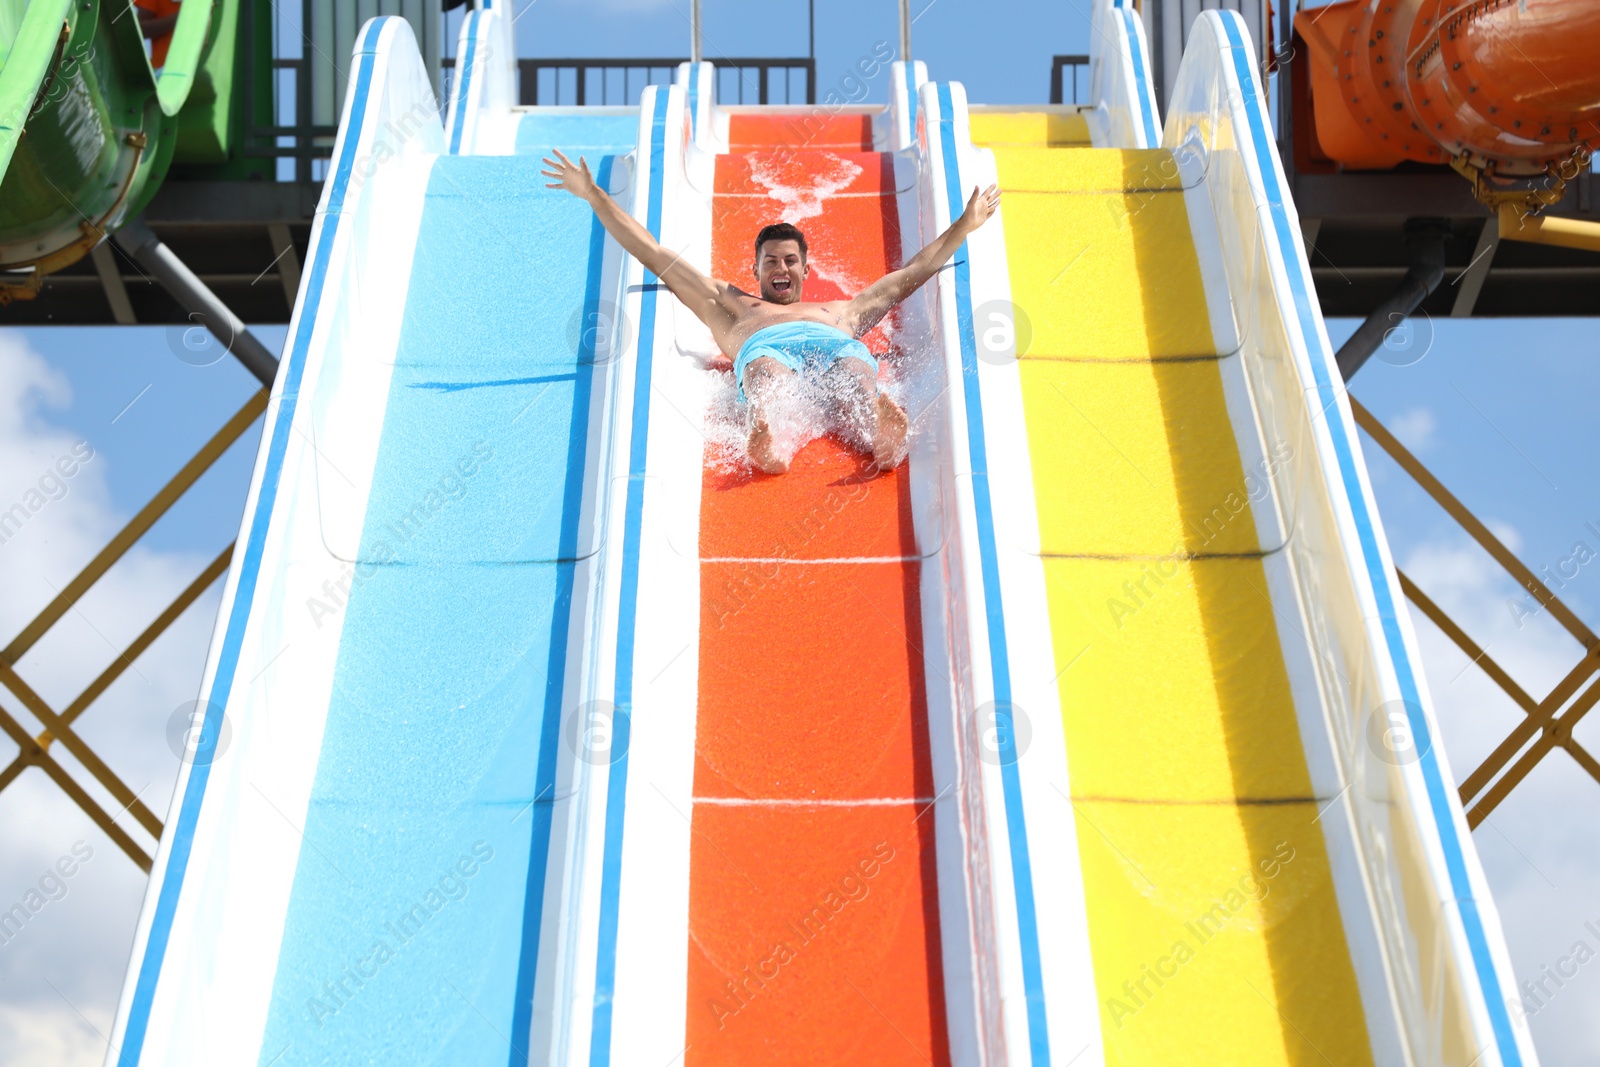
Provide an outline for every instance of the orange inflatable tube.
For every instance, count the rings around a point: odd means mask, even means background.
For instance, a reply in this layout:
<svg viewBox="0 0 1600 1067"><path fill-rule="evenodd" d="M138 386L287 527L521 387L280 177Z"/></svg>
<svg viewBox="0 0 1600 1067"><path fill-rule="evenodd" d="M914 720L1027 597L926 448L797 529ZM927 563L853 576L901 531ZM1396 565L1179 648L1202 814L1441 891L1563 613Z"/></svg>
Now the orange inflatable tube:
<svg viewBox="0 0 1600 1067"><path fill-rule="evenodd" d="M1506 175L1541 173L1547 166L1600 143L1600 4L1589 0L1346 0L1296 14L1295 29L1310 50L1311 98L1317 139L1324 153L1350 169L1380 169L1406 161L1445 163L1456 157Z"/></svg>

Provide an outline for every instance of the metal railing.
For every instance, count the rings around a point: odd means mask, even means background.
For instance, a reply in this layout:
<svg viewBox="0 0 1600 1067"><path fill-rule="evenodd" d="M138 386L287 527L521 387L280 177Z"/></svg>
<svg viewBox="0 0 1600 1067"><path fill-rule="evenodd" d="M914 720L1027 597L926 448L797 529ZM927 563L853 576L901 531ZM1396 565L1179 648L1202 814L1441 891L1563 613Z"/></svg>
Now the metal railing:
<svg viewBox="0 0 1600 1067"><path fill-rule="evenodd" d="M250 157L293 160L293 180L304 182L314 180L314 161L330 158L337 126L312 123L310 93L301 89L307 85L304 60L297 58L278 58L273 61L274 113L279 122L267 125L250 124L246 131L243 154ZM294 116L293 123L283 124L282 117L286 111Z"/></svg>
<svg viewBox="0 0 1600 1067"><path fill-rule="evenodd" d="M687 57L666 58L519 58L519 100L523 105L596 104L635 104L646 84L670 84L680 63L689 61ZM718 103L731 104L815 103L815 59L802 57L792 58L733 57L716 60L716 82ZM803 75L801 94L797 99L796 75ZM781 100L776 90L781 87Z"/></svg>
<svg viewBox="0 0 1600 1067"><path fill-rule="evenodd" d="M1169 97L1175 86L1183 53L1194 25L1201 12L1207 10L1229 10L1239 13L1257 50L1264 85L1273 50L1272 5L1266 0L1144 0L1138 6L1150 50L1151 78L1159 114L1165 114ZM1299 6L1298 0L1286 0L1278 5L1280 13Z"/></svg>
<svg viewBox="0 0 1600 1067"><path fill-rule="evenodd" d="M519 102L524 105L635 105L645 86L671 84L684 57L655 58L519 58ZM303 182L320 180L338 128L311 122L311 99L305 90L305 62L297 57L273 60L274 107L279 123L247 127L244 155L293 161L278 177ZM717 102L728 104L816 104L815 60L811 58L733 57L716 62ZM455 58L442 58L442 96L447 99L454 76ZM282 120L292 114L292 123Z"/></svg>
<svg viewBox="0 0 1600 1067"><path fill-rule="evenodd" d="M1081 70L1086 76L1089 69L1089 57L1085 55L1054 55L1052 59L1050 82L1049 103L1054 104L1072 103L1076 104L1085 103L1080 87L1079 75ZM1071 72L1072 95L1070 101L1064 97L1064 74L1069 68ZM1087 78L1081 88L1088 89Z"/></svg>

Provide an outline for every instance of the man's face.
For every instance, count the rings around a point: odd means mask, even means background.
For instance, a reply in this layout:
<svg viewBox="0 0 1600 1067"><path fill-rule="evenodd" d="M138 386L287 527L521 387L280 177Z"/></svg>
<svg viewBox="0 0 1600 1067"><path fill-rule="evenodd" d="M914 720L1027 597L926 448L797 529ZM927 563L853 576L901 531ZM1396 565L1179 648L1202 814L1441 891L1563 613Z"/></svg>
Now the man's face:
<svg viewBox="0 0 1600 1067"><path fill-rule="evenodd" d="M792 304L800 301L803 283L809 269L796 240L769 240L760 247L753 271L760 284L760 294L763 299L778 304Z"/></svg>

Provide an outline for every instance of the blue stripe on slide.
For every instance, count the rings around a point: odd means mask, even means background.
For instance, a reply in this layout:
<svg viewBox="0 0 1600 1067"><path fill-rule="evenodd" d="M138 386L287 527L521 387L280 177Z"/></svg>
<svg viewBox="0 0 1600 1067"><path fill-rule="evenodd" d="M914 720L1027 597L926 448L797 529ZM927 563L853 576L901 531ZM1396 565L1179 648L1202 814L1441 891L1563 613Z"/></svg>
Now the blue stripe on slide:
<svg viewBox="0 0 1600 1067"><path fill-rule="evenodd" d="M1000 759L1029 1028L1030 1061L1038 1067L1050 1064L1049 1041L1031 863L1015 745L1007 642L992 505L988 483L985 431L972 313L969 250L964 242L954 259L957 313L962 357L963 384L973 476L973 484L994 689L996 723L1000 744ZM940 142L951 218L960 217L965 203L954 141L953 103L948 82L938 84Z"/></svg>
<svg viewBox="0 0 1600 1067"><path fill-rule="evenodd" d="M328 267L355 158L363 130L376 57L375 50L386 21L372 22L364 32L349 120L329 195L329 208L317 233L311 271L290 354L280 372L283 384L244 552L217 668L207 699L205 718L177 818L168 831L171 843L118 1060L119 1067L132 1067L139 1064L153 1000L193 844L195 827L208 781L210 765L237 667L243 637L252 609L263 549L271 519L308 350L319 313Z"/></svg>
<svg viewBox="0 0 1600 1067"><path fill-rule="evenodd" d="M1132 60L1139 114L1148 142L1146 148L1158 148L1161 142L1160 133L1156 126L1156 118L1153 112L1153 101L1144 64L1144 59L1135 25L1140 16L1128 7L1122 7L1122 13L1126 40Z"/></svg>
<svg viewBox="0 0 1600 1067"><path fill-rule="evenodd" d="M615 983L622 851L631 722L638 591L655 324L658 291L648 270L643 273L632 420L616 657L615 702L612 743L613 760L608 775L594 1007L590 1056L591 1067L605 1067L610 1061ZM653 236L660 239L668 91L656 90L649 146L649 184L647 227Z"/></svg>
<svg viewBox="0 0 1600 1067"><path fill-rule="evenodd" d="M1272 215L1276 237L1294 298L1299 325L1309 355L1321 409L1332 414L1326 419L1384 631L1385 639L1421 756L1419 763L1446 861L1449 878L1502 1059L1508 1067L1518 1067L1522 1063L1482 920L1475 902L1454 817L1450 791L1446 788L1429 731L1412 665L1403 642L1394 601L1344 420L1337 409L1337 391L1328 371L1331 360L1322 343L1313 302L1294 245L1285 194L1279 184L1269 137L1238 15L1225 12L1220 14L1233 53L1232 58L1250 128L1256 161Z"/></svg>
<svg viewBox="0 0 1600 1067"><path fill-rule="evenodd" d="M572 558L577 552L577 521L581 514L585 465L579 457L584 456L588 422L576 416L589 411L589 387L599 334L601 276L606 232L597 215L591 219L588 278L586 286L578 362L585 385L580 398L575 398L568 450L574 459L568 468L565 507L573 521L562 533L562 558ZM546 870L541 862L536 881L530 864L523 918L524 944L515 998L509 1067L526 1067L526 1057L518 1058L517 1049L528 1049L532 1025L534 987L541 929L540 925ZM534 839L530 852L531 858L548 857L556 779L557 736L559 732L561 708L558 702L547 702L544 726L539 743L539 764L537 776ZM566 643L558 650L553 642L546 675L554 692L561 687L555 681L565 669ZM603 156L595 173L600 189L610 187L614 156ZM561 610L570 610L570 589Z"/></svg>
<svg viewBox="0 0 1600 1067"><path fill-rule="evenodd" d="M464 61L459 68L459 80L454 92L455 104L449 149L450 154L459 154L462 137L470 106L470 94L475 63L477 39L476 30L480 12L472 11L467 14L470 27L467 37L467 48Z"/></svg>

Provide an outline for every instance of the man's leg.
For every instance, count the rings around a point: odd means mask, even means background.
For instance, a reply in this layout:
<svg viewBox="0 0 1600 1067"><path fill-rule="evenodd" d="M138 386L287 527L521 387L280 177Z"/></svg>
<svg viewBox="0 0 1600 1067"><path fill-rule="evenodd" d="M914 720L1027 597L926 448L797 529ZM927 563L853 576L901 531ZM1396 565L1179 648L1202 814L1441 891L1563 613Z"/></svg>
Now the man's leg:
<svg viewBox="0 0 1600 1067"><path fill-rule="evenodd" d="M908 431L908 420L904 411L890 398L878 390L875 369L862 359L847 356L837 360L827 372L838 381L839 387L835 392L848 423L868 446L880 471L887 471L897 465Z"/></svg>
<svg viewBox="0 0 1600 1067"><path fill-rule="evenodd" d="M784 378L793 378L794 372L773 358L763 356L753 360L745 367L742 386L750 411L750 429L746 448L752 461L759 469L770 474L782 474L788 469L788 463L773 452L773 437L766 413L766 405L775 384Z"/></svg>

